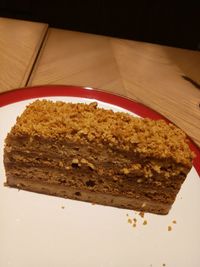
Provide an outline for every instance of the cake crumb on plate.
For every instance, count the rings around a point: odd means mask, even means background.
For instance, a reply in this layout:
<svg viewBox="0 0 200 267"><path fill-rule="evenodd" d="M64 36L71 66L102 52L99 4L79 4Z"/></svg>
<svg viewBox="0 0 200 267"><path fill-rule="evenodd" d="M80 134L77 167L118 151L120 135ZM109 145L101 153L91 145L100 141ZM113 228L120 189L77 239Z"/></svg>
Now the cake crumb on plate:
<svg viewBox="0 0 200 267"><path fill-rule="evenodd" d="M128 223L132 224L132 221L129 217L128 222Z"/></svg>
<svg viewBox="0 0 200 267"><path fill-rule="evenodd" d="M168 231L172 231L172 227L170 226L168 226Z"/></svg>
<svg viewBox="0 0 200 267"><path fill-rule="evenodd" d="M144 212L139 212L139 214L143 219L145 214Z"/></svg>
<svg viewBox="0 0 200 267"><path fill-rule="evenodd" d="M147 225L147 220L144 220L143 223L143 225Z"/></svg>

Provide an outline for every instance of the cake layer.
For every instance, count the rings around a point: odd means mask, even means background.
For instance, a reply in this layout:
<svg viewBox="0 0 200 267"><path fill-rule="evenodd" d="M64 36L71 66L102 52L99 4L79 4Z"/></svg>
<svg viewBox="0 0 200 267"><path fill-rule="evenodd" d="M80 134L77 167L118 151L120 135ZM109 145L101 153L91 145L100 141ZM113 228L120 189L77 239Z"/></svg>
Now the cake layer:
<svg viewBox="0 0 200 267"><path fill-rule="evenodd" d="M128 180L134 179L134 176L150 180L154 177L154 181L160 181L167 185L173 182L174 186L176 183L176 179L175 177L184 175L186 170L184 168L170 165L162 167L161 165L159 169L155 169L155 163L151 161L146 161L148 162L142 164L138 162L123 162L119 163L115 161L105 162L101 162L97 159L93 160L85 158L80 158L77 154L76 158L72 157L58 158L53 158L38 156L37 154L29 153L30 154L15 152L13 150L12 154L8 155L5 159L5 163L9 163L23 164L27 166L39 166L55 168L60 169L66 172L71 169L77 169L82 170L87 173L96 172L103 175L106 171L110 175L117 175L124 174ZM169 177L169 172L171 172L171 177ZM109 172L112 171L112 173Z"/></svg>
<svg viewBox="0 0 200 267"><path fill-rule="evenodd" d="M76 175L81 175L89 177L93 177L93 179L97 179L94 177L97 177L104 180L105 184L107 183L115 185L119 184L120 187L123 183L123 188L132 186L134 183L136 187L148 188L152 188L158 190L163 190L164 187L167 190L173 191L178 189L185 178L185 175L174 175L172 180L168 178L168 179L161 173L154 173L154 175L150 177L145 177L140 174L142 173L132 173L126 174L119 169L110 164L105 166L101 165L96 168L87 167L89 166L86 164L79 165L73 163L66 167L64 167L64 164L54 164L47 160L43 161L35 161L35 160L27 162L17 161L10 161L6 160L5 163L6 168L9 168L9 170L20 168L21 169L25 169L29 170L31 168L37 169L48 170L52 171L52 173L57 171L61 175L67 176ZM59 166L62 165L62 167Z"/></svg>
<svg viewBox="0 0 200 267"><path fill-rule="evenodd" d="M154 200L145 200L145 201L136 195L131 197L120 195L116 196L116 195L102 193L98 192L94 192L86 190L78 190L78 188L68 187L63 187L63 185L54 185L48 184L42 181L34 181L10 176L9 179L9 186L24 190L50 195L66 198L84 201L98 204L112 206L122 208L135 210L154 213L163 215L167 214L170 208L171 208L171 204L155 202Z"/></svg>
<svg viewBox="0 0 200 267"><path fill-rule="evenodd" d="M74 170L63 171L59 169L55 169L42 167L38 167L19 165L16 168L16 164L12 163L7 165L7 168L9 168L9 174L7 180L8 185L9 183L9 177L26 178L27 180L39 182L39 181L43 181L52 185L61 184L65 187L70 187L77 188L80 190L86 190L95 192L99 192L116 195L120 195L129 196L137 195L142 198L147 200L149 199L165 203L172 203L174 200L177 192L182 184L181 180L176 186L176 188L169 186L164 185L150 182L138 183L139 177L127 181L127 177L123 175L118 176L118 180L114 180L115 175L99 175L96 173L88 173L78 169ZM184 177L175 177L179 180L184 179Z"/></svg>
<svg viewBox="0 0 200 267"><path fill-rule="evenodd" d="M41 155L55 156L62 158L67 156L75 157L73 156L77 155L89 157L92 159L96 159L107 162L108 161L115 161L120 163L125 160L126 162L136 161L144 163L150 159L152 161L156 164L164 166L174 165L179 166L185 167L187 172L191 167L191 161L189 164L183 161L178 163L174 161L173 157L165 157L161 158L155 155L154 156L150 156L144 153L138 153L137 151L133 150L128 151L124 150L120 150L119 147L108 147L107 144L95 144L91 143L83 144L80 139L76 142L71 142L64 140L66 139L61 140L50 137L48 139L44 137L35 135L31 136L27 136L27 134L16 135L11 132L7 137L5 151L9 152L13 150L20 152L34 153L34 152L38 153L38 150ZM12 144L12 147L9 145Z"/></svg>
<svg viewBox="0 0 200 267"><path fill-rule="evenodd" d="M73 160L78 160L78 164L81 165L88 164L96 168L101 165L105 166L111 164L115 165L112 167L121 169L120 171L126 172L126 174L131 173L135 173L148 177L156 173L160 174L161 173L166 177L182 174L187 174L190 168L186 165L174 163L170 158L165 160L151 157L145 157L133 152L122 152L113 148L108 148L105 146L96 146L92 144L82 145L78 142L76 144L72 143L71 144L67 143L64 146L63 143L57 142L50 138L48 141L42 138L39 140L35 137L29 142L30 138L24 139L25 148L21 139L11 135L7 141L7 145L5 148L5 152L8 158L12 156L12 160L17 159L27 162L31 160L35 157L39 163L40 160L45 160L47 164L56 164L60 164L59 168L63 166L68 167L70 166ZM12 144L12 149L9 145L10 141ZM122 169L126 167L126 171Z"/></svg>

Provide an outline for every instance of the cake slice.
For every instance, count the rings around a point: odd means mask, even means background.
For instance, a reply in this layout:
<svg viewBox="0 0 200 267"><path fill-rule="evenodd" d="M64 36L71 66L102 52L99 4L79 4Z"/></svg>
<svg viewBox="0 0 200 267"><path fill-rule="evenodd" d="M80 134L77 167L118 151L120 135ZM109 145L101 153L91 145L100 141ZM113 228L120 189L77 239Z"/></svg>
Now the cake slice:
<svg viewBox="0 0 200 267"><path fill-rule="evenodd" d="M164 120L155 121L148 119L137 118L125 113L115 112L97 107L97 103L85 104L76 104L43 100L37 100L26 107L25 111L17 119L16 123L8 134L5 141L4 160L6 175L6 181L5 185L29 191L112 206L160 214L167 214L171 207L181 186L192 166L193 155L190 150L184 133L172 124L167 124Z"/></svg>

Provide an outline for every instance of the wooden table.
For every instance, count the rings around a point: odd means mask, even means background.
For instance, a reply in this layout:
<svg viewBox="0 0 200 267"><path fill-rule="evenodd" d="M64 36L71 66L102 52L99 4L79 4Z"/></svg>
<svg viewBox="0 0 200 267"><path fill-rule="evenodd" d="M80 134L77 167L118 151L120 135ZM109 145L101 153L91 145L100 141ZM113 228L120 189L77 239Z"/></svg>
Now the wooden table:
<svg viewBox="0 0 200 267"><path fill-rule="evenodd" d="M5 18L0 18L0 93L14 88L21 87L26 85L32 69L34 63L37 56L38 52L47 30L47 25L42 23L35 23L26 21L9 19Z"/></svg>
<svg viewBox="0 0 200 267"><path fill-rule="evenodd" d="M0 38L0 79L1 91L16 87L46 84L62 84L87 86L101 89L129 97L143 103L159 112L168 118L180 127L200 146L200 52L174 48L146 43L125 40L70 31L50 28L49 29L38 57L37 54L46 30L47 25L21 21L7 21L3 19L0 22L0 34L2 37L2 30L4 38ZM13 29L13 25L17 25Z"/></svg>
<svg viewBox="0 0 200 267"><path fill-rule="evenodd" d="M59 84L78 85L94 87L129 97L143 103L161 113L184 130L200 147L200 89L198 84L200 83L200 53L193 51L168 47L146 43L131 41L69 31L50 28L42 50L30 78L29 85L50 84Z"/></svg>

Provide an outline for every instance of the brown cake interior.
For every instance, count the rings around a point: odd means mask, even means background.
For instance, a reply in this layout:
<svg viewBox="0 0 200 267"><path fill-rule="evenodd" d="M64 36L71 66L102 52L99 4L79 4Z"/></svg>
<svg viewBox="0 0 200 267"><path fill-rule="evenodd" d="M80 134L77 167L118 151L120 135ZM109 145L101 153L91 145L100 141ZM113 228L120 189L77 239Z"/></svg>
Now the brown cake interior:
<svg viewBox="0 0 200 267"><path fill-rule="evenodd" d="M185 134L172 124L167 124L163 121L154 121L147 119L140 119L124 113L115 113L109 110L99 109L95 103L89 105L83 104L68 104L61 102L54 102L44 100L35 102L28 106L8 135L6 139L4 158L7 180L6 185L31 191L108 205L162 214L168 213L184 180L192 165L193 156L188 147Z"/></svg>

